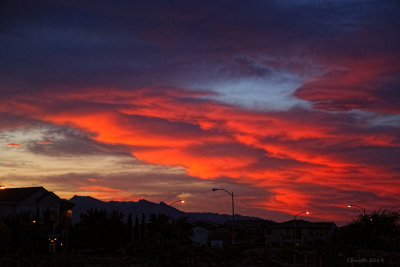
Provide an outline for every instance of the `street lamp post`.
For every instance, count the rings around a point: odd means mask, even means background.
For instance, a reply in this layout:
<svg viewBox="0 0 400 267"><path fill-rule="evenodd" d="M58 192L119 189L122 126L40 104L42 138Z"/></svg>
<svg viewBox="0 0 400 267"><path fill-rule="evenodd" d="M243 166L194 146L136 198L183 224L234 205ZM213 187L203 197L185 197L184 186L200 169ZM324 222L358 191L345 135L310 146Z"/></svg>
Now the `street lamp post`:
<svg viewBox="0 0 400 267"><path fill-rule="evenodd" d="M356 207L363 211L363 215L365 216L365 208L363 208L357 205L353 204L349 204L348 206L349 208L354 207Z"/></svg>
<svg viewBox="0 0 400 267"><path fill-rule="evenodd" d="M311 212L307 211L304 211L299 213L295 215L294 216L294 242L295 246L297 245L297 241L296 232L297 231L296 226L296 220L297 216L301 215L302 214L307 214L307 215Z"/></svg>
<svg viewBox="0 0 400 267"><path fill-rule="evenodd" d="M235 234L235 222L234 213L235 215L234 208L234 193L232 192L230 192L224 189L214 188L211 190L214 191L220 190L224 191L231 196L232 202L232 231L233 229L232 234L232 246L234 246L235 240L234 242L235 238L234 236Z"/></svg>
<svg viewBox="0 0 400 267"><path fill-rule="evenodd" d="M182 200L177 200L168 205L171 207L176 203L181 202L179 203L183 203L182 204L186 201Z"/></svg>

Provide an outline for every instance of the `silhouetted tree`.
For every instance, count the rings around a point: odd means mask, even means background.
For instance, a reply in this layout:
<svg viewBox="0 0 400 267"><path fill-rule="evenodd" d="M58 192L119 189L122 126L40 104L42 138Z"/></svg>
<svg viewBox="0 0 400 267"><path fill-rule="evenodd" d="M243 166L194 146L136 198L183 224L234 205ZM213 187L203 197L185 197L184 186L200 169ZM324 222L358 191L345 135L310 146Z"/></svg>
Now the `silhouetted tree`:
<svg viewBox="0 0 400 267"><path fill-rule="evenodd" d="M2 220L0 220L0 255L4 255L8 254L9 246L12 239L13 238L12 233L10 229L6 223Z"/></svg>
<svg viewBox="0 0 400 267"><path fill-rule="evenodd" d="M133 228L132 215L131 212L128 216L126 228L127 230L127 240L128 242L132 242L133 236L132 230Z"/></svg>
<svg viewBox="0 0 400 267"><path fill-rule="evenodd" d="M49 233L45 225L33 222L32 216L28 214L17 214L13 215L10 215L2 219L1 226L1 238L0 245L2 248L4 253L13 254L20 256L25 256L30 255L47 253L48 249L48 237ZM6 245L2 243L6 241Z"/></svg>
<svg viewBox="0 0 400 267"><path fill-rule="evenodd" d="M139 239L139 221L138 216L137 214L135 218L134 231L134 241L138 241Z"/></svg>
<svg viewBox="0 0 400 267"><path fill-rule="evenodd" d="M400 213L398 212L386 210L378 210L369 215L360 215L350 224L339 229L335 236L336 241L347 243L359 248L378 249L388 250L399 249L400 231Z"/></svg>
<svg viewBox="0 0 400 267"><path fill-rule="evenodd" d="M190 237L192 233L192 226L184 219L172 220L167 216L163 214L156 215L152 214L150 218L149 223L147 226L147 236L145 241L139 248L139 255L147 256L147 261L151 261L156 266L185 266L192 254L194 250L192 249Z"/></svg>
<svg viewBox="0 0 400 267"><path fill-rule="evenodd" d="M140 227L140 241L144 241L145 240L146 232L146 227L145 214L143 213L142 215Z"/></svg>
<svg viewBox="0 0 400 267"><path fill-rule="evenodd" d="M72 233L73 247L80 249L89 249L95 251L106 251L111 252L120 247L121 244L124 239L124 231L121 231L125 226L122 220L123 216L121 212L115 211L108 215L104 209L99 211L90 209L86 214L81 214L81 218L80 223L76 224Z"/></svg>

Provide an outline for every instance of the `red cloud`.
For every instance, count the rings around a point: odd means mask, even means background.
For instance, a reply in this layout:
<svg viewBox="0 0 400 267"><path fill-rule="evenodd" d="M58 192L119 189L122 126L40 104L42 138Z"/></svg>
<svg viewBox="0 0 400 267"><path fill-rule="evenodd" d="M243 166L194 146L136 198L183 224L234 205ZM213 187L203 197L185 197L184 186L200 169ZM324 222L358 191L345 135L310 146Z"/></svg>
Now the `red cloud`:
<svg viewBox="0 0 400 267"><path fill-rule="evenodd" d="M37 141L36 144L45 145L55 144L53 142L47 141Z"/></svg>
<svg viewBox="0 0 400 267"><path fill-rule="evenodd" d="M326 72L323 76L312 79L302 86L294 95L298 97L313 102L315 108L334 111L343 111L355 109L365 110L384 113L400 113L400 107L398 104L399 94L397 89L400 82L398 75L400 68L399 59L400 55L391 55L383 57L373 57L357 59L351 59L329 62L326 68Z"/></svg>
<svg viewBox="0 0 400 267"><path fill-rule="evenodd" d="M22 147L25 145L13 143L8 143L10 144L6 144L6 146Z"/></svg>
<svg viewBox="0 0 400 267"><path fill-rule="evenodd" d="M126 146L137 159L150 163L173 166L183 166L189 175L210 179L225 177L233 178L240 182L263 188L271 193L271 197L255 204L276 211L294 213L306 206L312 206L322 201L325 197L319 190L326 187L337 192L367 192L372 196L364 203L372 206L380 199L399 199L396 193L400 189L395 180L398 175L398 163L391 166L383 160L377 161L375 153L366 153L370 150L381 151L379 155L388 161L390 153L385 150L399 148L399 135L392 131L382 131L378 128L371 127L368 122L354 119L351 115L331 113L316 110L292 109L284 112L256 111L245 110L201 98L208 93L187 91L172 89L158 89L152 88L133 91L102 89L97 89L72 90L65 94L57 94L53 92L44 92L40 97L24 96L12 100L18 114L58 125L74 127L89 134L94 140L111 145L116 144ZM80 190L87 190L97 197L103 198L123 196L125 191L101 185L80 187ZM324 207L314 207L313 215L322 218L340 218L324 213ZM349 77L349 81L360 81L361 77ZM325 200L324 205L333 205ZM309 98L319 100L319 96L314 98Z"/></svg>
<svg viewBox="0 0 400 267"><path fill-rule="evenodd" d="M78 188L81 190L92 191L112 192L120 192L123 190L111 188L103 186L82 186Z"/></svg>
<svg viewBox="0 0 400 267"><path fill-rule="evenodd" d="M126 200L127 194L124 193L123 190L119 189L112 188L104 186L82 186L78 188L76 190L82 194L89 194L93 197L104 200L112 200L121 201Z"/></svg>

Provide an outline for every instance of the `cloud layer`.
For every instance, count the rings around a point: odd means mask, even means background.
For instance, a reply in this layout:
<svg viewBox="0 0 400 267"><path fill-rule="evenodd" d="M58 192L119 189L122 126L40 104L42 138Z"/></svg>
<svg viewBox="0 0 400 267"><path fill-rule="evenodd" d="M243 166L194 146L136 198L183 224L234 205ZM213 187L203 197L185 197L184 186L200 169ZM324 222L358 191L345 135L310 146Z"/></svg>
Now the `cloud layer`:
<svg viewBox="0 0 400 267"><path fill-rule="evenodd" d="M5 63L0 67L0 107L1 179L12 185L21 186L28 180L50 186L66 196L73 192L80 192L106 199L134 199L143 196L153 199L183 195L203 200L202 193L219 184L231 189L245 205L242 213L278 219L311 208L314 220L347 221L355 212L345 208L350 201L372 209L395 206L399 201L400 145L399 46L399 36L395 28L400 25L399 6L396 2L337 1L324 4L312 1L255 3L202 1L196 4L177 0L167 4L157 1L143 5L129 1L85 3L54 2L32 3L14 1L3 6L6 13L0 36L5 48L0 52ZM188 204L187 209L209 210L216 205L214 200L204 197L204 205ZM45 164L52 156L57 162L49 175L45 173ZM100 156L117 165L115 171L104 161L98 165ZM139 183L139 189L127 185L130 181ZM151 182L143 184L143 176ZM126 171L116 170L123 165ZM76 171L70 167L76 163Z"/></svg>

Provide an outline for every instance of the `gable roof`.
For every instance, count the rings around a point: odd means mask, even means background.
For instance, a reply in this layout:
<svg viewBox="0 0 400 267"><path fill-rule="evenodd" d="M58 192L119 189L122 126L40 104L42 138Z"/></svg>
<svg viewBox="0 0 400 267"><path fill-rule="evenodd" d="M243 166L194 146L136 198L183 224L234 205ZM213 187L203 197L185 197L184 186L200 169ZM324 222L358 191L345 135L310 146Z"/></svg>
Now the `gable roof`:
<svg viewBox="0 0 400 267"><path fill-rule="evenodd" d="M37 198L36 201L39 202L44 198L49 196L57 200L57 201L61 201L61 200L57 195L52 192L46 191L48 192L46 192L42 195Z"/></svg>
<svg viewBox="0 0 400 267"><path fill-rule="evenodd" d="M63 208L68 209L72 209L75 205L74 203L67 201L69 200L61 199L60 206Z"/></svg>
<svg viewBox="0 0 400 267"><path fill-rule="evenodd" d="M236 220L235 223L235 228L240 229L259 229L264 228L270 223L266 220L263 220L260 219L256 220ZM222 225L225 227L232 228L232 221L227 221Z"/></svg>
<svg viewBox="0 0 400 267"><path fill-rule="evenodd" d="M13 203L17 203L28 197L30 195L38 191L43 191L41 190L48 191L42 187L27 187L25 188L8 188L1 190L0 191L0 203L2 202Z"/></svg>
<svg viewBox="0 0 400 267"><path fill-rule="evenodd" d="M200 221L199 221L192 223L192 226L195 227L199 227L204 228L209 230L213 230L219 226L218 224L210 222Z"/></svg>
<svg viewBox="0 0 400 267"><path fill-rule="evenodd" d="M303 220L296 220L296 227L301 227L308 228L306 227L319 228L337 228L337 226L332 222L311 222ZM285 228L289 227L290 228L294 227L294 220L284 222L275 224L270 226L272 228Z"/></svg>

